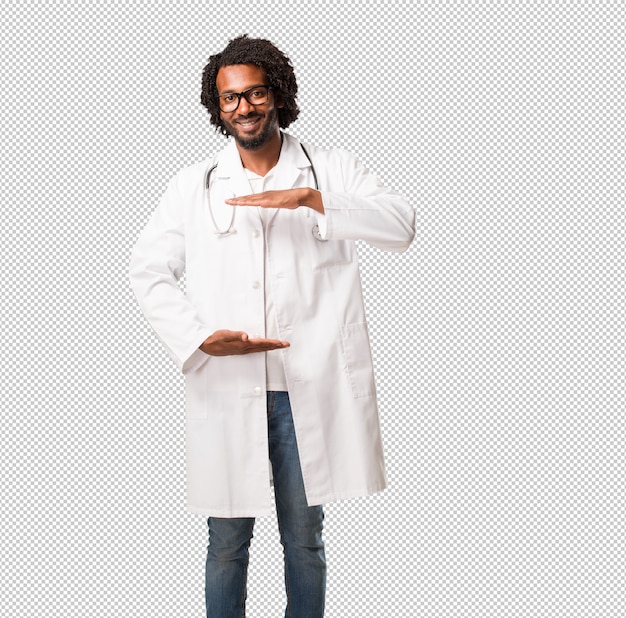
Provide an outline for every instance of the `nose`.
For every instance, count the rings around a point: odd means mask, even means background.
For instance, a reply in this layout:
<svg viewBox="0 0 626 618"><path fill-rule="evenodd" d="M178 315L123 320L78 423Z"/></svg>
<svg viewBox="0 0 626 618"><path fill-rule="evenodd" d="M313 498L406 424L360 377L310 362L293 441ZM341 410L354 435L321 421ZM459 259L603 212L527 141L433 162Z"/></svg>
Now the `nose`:
<svg viewBox="0 0 626 618"><path fill-rule="evenodd" d="M246 115L252 110L254 106L251 105L244 96L241 96L240 99L238 107L236 111L240 114L245 116Z"/></svg>

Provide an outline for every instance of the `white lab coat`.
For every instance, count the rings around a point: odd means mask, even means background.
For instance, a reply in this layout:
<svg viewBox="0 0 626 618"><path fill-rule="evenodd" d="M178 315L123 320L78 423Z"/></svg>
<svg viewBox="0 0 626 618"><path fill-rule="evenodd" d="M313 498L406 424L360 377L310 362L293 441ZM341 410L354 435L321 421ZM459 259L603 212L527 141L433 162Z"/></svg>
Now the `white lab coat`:
<svg viewBox="0 0 626 618"><path fill-rule="evenodd" d="M415 212L398 193L381 185L350 153L306 146L316 170L325 210L323 217L306 207L274 212L265 235L257 208L237 207L233 234L216 235L203 189L206 171L217 162L212 178L211 202L218 229L227 230L232 210L223 199L252 193L234 141L213 159L188 167L174 177L135 246L130 263L131 284L142 311L185 378L187 493L190 512L221 517L256 517L271 513L265 386L265 353L212 358L197 348L217 329L242 330L253 336L265 336L264 284L271 285L280 337L292 346L268 353L282 355L292 409L305 488L309 506L370 494L384 489L386 482L372 363L354 240L361 239L380 249L399 252L409 247L414 235ZM314 185L311 166L297 139L286 134L275 173L275 190ZM182 292L177 281L186 271L186 293ZM269 272L264 277L264 250L268 250ZM321 231L316 239L313 229L318 223Z"/></svg>

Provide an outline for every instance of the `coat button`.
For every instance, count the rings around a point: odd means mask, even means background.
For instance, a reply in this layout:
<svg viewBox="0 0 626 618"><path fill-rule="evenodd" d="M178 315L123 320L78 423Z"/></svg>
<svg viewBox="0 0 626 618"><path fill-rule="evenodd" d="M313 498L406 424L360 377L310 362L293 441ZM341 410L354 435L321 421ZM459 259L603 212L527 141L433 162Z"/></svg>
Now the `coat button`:
<svg viewBox="0 0 626 618"><path fill-rule="evenodd" d="M260 282L259 281L255 281L252 283L252 287L255 289L259 289L261 286Z"/></svg>
<svg viewBox="0 0 626 618"><path fill-rule="evenodd" d="M260 396L262 391L261 387L258 386L253 389L253 391L255 396Z"/></svg>
<svg viewBox="0 0 626 618"><path fill-rule="evenodd" d="M260 234L260 232L256 229L252 231L252 235L254 238L258 238Z"/></svg>

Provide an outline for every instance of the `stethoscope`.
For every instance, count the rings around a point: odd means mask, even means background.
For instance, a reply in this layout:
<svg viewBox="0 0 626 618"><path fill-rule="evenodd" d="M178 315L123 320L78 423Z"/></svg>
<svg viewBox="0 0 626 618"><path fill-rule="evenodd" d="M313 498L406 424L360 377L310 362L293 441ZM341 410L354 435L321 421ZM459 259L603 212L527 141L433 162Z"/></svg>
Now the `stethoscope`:
<svg viewBox="0 0 626 618"><path fill-rule="evenodd" d="M227 236L236 232L233 226L236 212L236 208L232 206L232 211L230 221L226 229L221 229L218 225L213 212L210 195L210 187L212 172L218 167L216 162L206 173L204 186L207 196L207 202L210 216L213 226L215 234L221 237ZM319 190L318 180L315 169L310 156L302 144L300 145L311 166L314 181L315 189ZM320 234L318 225L314 225L312 229L312 233L315 238L320 241L325 241Z"/></svg>

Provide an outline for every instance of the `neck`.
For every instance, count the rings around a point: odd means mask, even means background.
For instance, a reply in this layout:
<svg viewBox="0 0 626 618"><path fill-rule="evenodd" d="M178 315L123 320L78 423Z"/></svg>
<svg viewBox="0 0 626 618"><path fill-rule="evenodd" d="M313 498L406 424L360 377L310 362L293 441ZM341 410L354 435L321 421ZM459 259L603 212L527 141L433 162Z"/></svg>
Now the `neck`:
<svg viewBox="0 0 626 618"><path fill-rule="evenodd" d="M236 144L243 166L258 175L264 176L277 164L280 154L282 143L282 134L277 130L267 142L257 149L252 150L246 149Z"/></svg>

